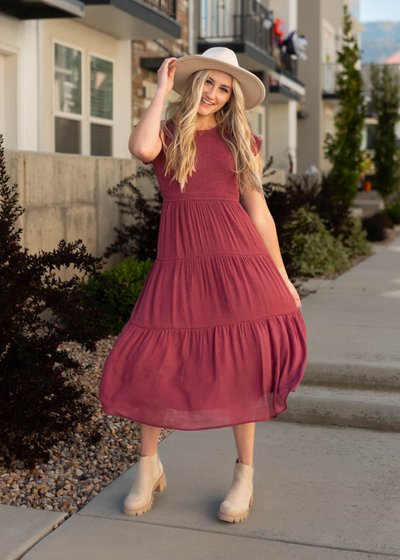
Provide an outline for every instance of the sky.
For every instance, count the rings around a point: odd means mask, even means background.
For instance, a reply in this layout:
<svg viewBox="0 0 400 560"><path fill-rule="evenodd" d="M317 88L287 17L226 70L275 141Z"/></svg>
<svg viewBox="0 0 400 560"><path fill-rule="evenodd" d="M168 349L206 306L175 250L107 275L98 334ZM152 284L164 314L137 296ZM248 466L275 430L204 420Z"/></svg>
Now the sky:
<svg viewBox="0 0 400 560"><path fill-rule="evenodd" d="M400 0L360 0L360 22L375 21L391 21L400 22Z"/></svg>

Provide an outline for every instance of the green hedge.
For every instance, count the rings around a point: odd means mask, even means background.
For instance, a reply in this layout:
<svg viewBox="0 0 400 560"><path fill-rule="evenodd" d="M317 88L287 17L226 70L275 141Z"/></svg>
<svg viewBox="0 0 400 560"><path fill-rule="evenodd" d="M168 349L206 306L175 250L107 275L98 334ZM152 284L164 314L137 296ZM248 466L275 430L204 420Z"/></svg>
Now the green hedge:
<svg viewBox="0 0 400 560"><path fill-rule="evenodd" d="M90 293L92 297L98 304L116 319L107 322L108 332L113 335L118 335L130 317L137 300L141 292L148 274L154 262L150 257L144 261L140 261L132 256L119 263L109 270L104 271L100 280L95 280L90 276L87 281L82 278L82 288Z"/></svg>

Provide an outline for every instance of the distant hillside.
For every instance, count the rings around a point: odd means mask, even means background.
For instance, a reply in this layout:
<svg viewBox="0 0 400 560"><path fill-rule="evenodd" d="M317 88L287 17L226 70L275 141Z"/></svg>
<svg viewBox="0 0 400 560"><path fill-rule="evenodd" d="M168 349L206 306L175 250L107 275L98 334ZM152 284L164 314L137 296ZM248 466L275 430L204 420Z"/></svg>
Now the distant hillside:
<svg viewBox="0 0 400 560"><path fill-rule="evenodd" d="M371 62L382 63L388 58L396 52L400 50L400 22L361 22L365 29L361 37L362 59L362 64L368 64Z"/></svg>

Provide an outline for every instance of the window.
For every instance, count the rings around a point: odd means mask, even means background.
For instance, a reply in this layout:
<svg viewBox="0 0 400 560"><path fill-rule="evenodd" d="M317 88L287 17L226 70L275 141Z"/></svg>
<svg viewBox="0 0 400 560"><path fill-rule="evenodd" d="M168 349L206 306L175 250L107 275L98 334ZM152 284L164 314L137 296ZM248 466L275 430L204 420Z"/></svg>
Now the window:
<svg viewBox="0 0 400 560"><path fill-rule="evenodd" d="M112 156L112 135L113 113L113 63L95 56L90 56L90 119L91 155L98 156Z"/></svg>
<svg viewBox="0 0 400 560"><path fill-rule="evenodd" d="M55 152L99 156L112 156L114 116L113 86L114 76L114 65L112 61L94 55L66 45L54 43L54 114ZM87 68L88 77L84 76L81 68Z"/></svg>
<svg viewBox="0 0 400 560"><path fill-rule="evenodd" d="M59 44L55 44L54 61L54 66L55 72L54 76L55 84L54 94L55 134L55 151L64 153L81 154L82 112L82 55L81 51Z"/></svg>

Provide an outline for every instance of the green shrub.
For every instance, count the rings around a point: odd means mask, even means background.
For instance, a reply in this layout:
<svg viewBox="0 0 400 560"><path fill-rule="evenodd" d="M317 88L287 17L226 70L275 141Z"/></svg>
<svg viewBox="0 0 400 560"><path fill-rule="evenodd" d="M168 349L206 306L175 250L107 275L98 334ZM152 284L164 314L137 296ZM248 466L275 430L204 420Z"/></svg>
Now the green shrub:
<svg viewBox="0 0 400 560"><path fill-rule="evenodd" d="M133 256L127 258L110 269L102 272L102 282L89 276L88 280L82 279L82 288L89 293L94 301L109 314L116 319L107 321L103 320L108 328L108 332L113 335L118 335L132 314L133 308L138 298L143 287L148 274L154 262L149 258L144 261L140 261Z"/></svg>
<svg viewBox="0 0 400 560"><path fill-rule="evenodd" d="M393 203L389 203L386 207L385 212L389 217L392 220L393 224L400 224L400 202L395 202Z"/></svg>
<svg viewBox="0 0 400 560"><path fill-rule="evenodd" d="M290 245L285 248L285 252L291 257L291 268L293 273L300 276L309 277L343 271L351 267L351 262L349 256L349 251L343 245L340 240L334 237L326 227L325 223L313 209L301 208L291 215L289 222L283 226L290 240Z"/></svg>

